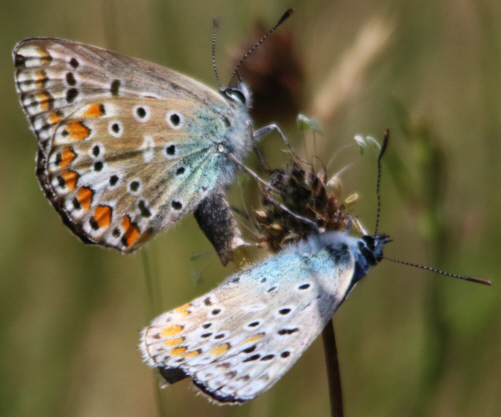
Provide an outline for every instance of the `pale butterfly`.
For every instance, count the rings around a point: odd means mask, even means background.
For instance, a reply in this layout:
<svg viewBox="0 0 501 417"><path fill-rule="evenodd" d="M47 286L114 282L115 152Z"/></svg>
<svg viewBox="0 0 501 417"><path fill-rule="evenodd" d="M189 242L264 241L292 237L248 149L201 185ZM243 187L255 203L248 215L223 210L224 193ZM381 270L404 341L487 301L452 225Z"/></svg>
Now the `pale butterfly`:
<svg viewBox="0 0 501 417"><path fill-rule="evenodd" d="M158 232L171 226L194 209L197 220L225 264L230 258L229 251L243 243L225 195L225 190L231 183L241 161L246 155L254 142L276 130L288 144L286 138L275 124L254 131L248 112L251 95L245 83L240 80L238 87L228 87L215 91L192 79L168 68L97 47L60 39L34 38L24 40L14 47L15 83L21 104L39 144L36 173L45 194L70 229L85 242L118 249L122 253L132 252ZM289 9L269 34L291 14Z"/></svg>
<svg viewBox="0 0 501 417"><path fill-rule="evenodd" d="M302 209L303 217L291 212L285 205L278 203L279 213L269 208L276 203L271 202L267 211L259 215L268 235L266 239L284 247L278 254L228 278L214 290L174 310L161 315L141 332L140 350L146 363L157 370L169 384L190 377L198 388L212 399L220 403L237 404L252 399L270 388L285 374L320 333L359 280L383 259L383 247L391 240L384 234L368 235L353 217L342 215L343 208L329 203L335 196L326 196L321 176L307 175L293 166L291 170L279 172L271 186L275 191L286 190L286 199L294 205L304 197L303 208L314 207L309 214ZM322 226L305 238L287 246L288 237L301 236L305 226L313 229L312 221ZM349 236L352 221L363 234L362 238ZM488 282L476 278L456 276L463 279L484 283ZM305 220L302 227L290 222L294 220ZM386 146L386 137L381 154ZM346 225L342 219L349 219Z"/></svg>

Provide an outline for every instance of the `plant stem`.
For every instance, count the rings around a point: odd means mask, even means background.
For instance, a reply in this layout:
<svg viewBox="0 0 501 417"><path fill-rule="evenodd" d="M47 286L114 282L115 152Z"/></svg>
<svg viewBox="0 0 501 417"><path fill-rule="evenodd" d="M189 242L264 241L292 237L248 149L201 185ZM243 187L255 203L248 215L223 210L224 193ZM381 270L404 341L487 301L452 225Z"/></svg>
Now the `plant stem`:
<svg viewBox="0 0 501 417"><path fill-rule="evenodd" d="M331 410L331 417L344 417L343 406L341 380L337 350L333 323L331 318L327 324L322 333L327 372Z"/></svg>

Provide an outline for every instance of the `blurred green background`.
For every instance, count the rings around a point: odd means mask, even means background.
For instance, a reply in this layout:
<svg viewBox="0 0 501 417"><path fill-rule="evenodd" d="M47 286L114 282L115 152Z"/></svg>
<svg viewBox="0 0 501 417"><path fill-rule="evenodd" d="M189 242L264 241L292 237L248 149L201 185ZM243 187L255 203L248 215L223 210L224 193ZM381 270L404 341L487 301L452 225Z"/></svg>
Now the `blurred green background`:
<svg viewBox="0 0 501 417"><path fill-rule="evenodd" d="M277 71L296 95L300 112L321 119L326 135L313 138L296 130L291 118L279 117L294 146L325 161L336 155L329 167L332 174L349 165L341 176L345 197L356 191L361 196L352 210L371 231L375 220L375 158L369 153L362 159L352 141L355 134L369 135L381 140L384 128L391 128L392 140L383 170L381 227L395 239L386 249L387 256L434 266L452 272L492 279L491 289L384 261L362 281L334 317L347 416L501 416L501 293L498 276L500 257L501 196L501 1L491 0L408 1L404 0L300 1L89 0L1 1L0 6L0 124L0 339L0 416L157 416L156 381L136 350L139 330L152 319L152 304L146 296L145 263L151 268L162 310L174 308L208 291L236 269L222 267L213 253L194 263L188 258L210 248L191 216L149 245L146 253L127 256L85 245L69 233L40 191L34 173L36 144L16 98L10 53L16 42L30 36L54 36L106 47L172 67L216 87L211 62L212 16L221 18L216 60L224 83L259 21L270 28L287 8L294 7L297 12L280 28L275 41L288 56L291 47L297 62ZM160 392L165 416L328 416L329 409L321 340L317 340L287 375L268 392L241 407L216 407L194 392L188 379ZM271 165L277 167L286 160L279 138L271 135L261 146ZM250 210L257 207L252 184L242 189L237 183L231 193L238 206L242 192ZM273 119L287 103L270 108L268 118Z"/></svg>

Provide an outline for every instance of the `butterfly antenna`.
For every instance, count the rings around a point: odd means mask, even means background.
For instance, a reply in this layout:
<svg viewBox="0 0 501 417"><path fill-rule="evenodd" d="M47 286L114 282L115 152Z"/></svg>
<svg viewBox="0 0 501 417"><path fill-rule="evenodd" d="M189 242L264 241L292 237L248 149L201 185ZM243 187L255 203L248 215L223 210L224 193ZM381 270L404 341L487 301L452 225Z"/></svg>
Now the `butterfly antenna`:
<svg viewBox="0 0 501 417"><path fill-rule="evenodd" d="M490 286L492 282L480 278L463 276L449 273L429 267L421 265L390 258L384 257L382 259L396 263L405 265L422 269L437 273L443 275L464 280L482 284Z"/></svg>
<svg viewBox="0 0 501 417"><path fill-rule="evenodd" d="M291 16L295 9L288 9L280 19L276 25L265 35L244 55L235 68L232 74L228 85L232 85L231 84L236 74L238 69L248 56L252 54L256 48L266 40L281 24Z"/></svg>
<svg viewBox="0 0 501 417"><path fill-rule="evenodd" d="M376 237L378 230L380 215L381 202L380 191L381 169L381 161L384 154L387 148L389 140L389 129L386 129L385 131L383 143L378 157L377 181L376 189L377 199L377 211L375 228L374 233L374 237Z"/></svg>
<svg viewBox="0 0 501 417"><path fill-rule="evenodd" d="M213 67L216 79L217 82L220 88L222 87L218 74L215 58L215 49L217 33L219 26L219 22L217 18L213 18L213 29L212 50L212 57Z"/></svg>

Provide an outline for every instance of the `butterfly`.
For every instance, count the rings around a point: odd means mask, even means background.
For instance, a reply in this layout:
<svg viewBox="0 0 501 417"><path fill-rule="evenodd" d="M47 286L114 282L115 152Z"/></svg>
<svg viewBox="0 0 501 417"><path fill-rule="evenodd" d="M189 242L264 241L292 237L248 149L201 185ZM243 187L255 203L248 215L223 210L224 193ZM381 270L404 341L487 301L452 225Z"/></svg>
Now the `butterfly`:
<svg viewBox="0 0 501 417"><path fill-rule="evenodd" d="M270 388L286 373L321 332L357 282L369 272L369 268L381 261L383 247L389 240L388 235L353 237L344 232L327 232L312 236L289 246L275 256L228 278L214 290L174 310L161 315L142 331L140 349L146 363L159 371L162 377L170 384L190 376L197 388L219 403L242 403L252 399Z"/></svg>
<svg viewBox="0 0 501 417"><path fill-rule="evenodd" d="M256 212L257 225L262 232L261 245L279 251L276 255L228 278L214 290L172 311L160 315L141 332L140 350L146 363L157 370L169 384L190 377L198 388L216 402L233 404L248 401L272 387L292 366L320 333L359 280L383 259L418 267L461 279L490 285L490 282L477 278L449 274L437 270L384 257L383 248L390 240L389 235L377 233L378 220L374 235L369 235L356 219L344 213L345 205L338 205L335 195L328 192L325 171L317 174L312 169L305 171L297 163L291 163L283 170L274 170L267 188L263 193L263 211ZM387 130L378 160L378 191L381 169L381 158L388 144L389 133ZM362 233L361 237L349 236L353 223ZM277 201L273 193L282 196L282 201Z"/></svg>
<svg viewBox="0 0 501 417"><path fill-rule="evenodd" d="M15 83L21 105L38 142L36 175L44 192L67 226L84 242L114 248L123 253L133 252L158 232L175 224L189 212L195 211L198 223L216 248L224 265L229 259L228 252L243 243L225 194L239 166L237 162L243 160L254 142L276 129L283 136L276 124L254 131L248 111L252 95L244 81L240 80L237 87L226 87L217 92L188 77L168 68L97 47L60 39L34 38L22 41L14 47ZM293 12L288 11L274 29Z"/></svg>

